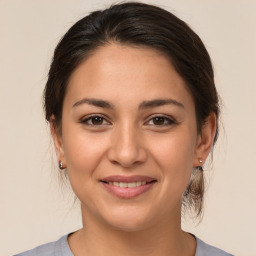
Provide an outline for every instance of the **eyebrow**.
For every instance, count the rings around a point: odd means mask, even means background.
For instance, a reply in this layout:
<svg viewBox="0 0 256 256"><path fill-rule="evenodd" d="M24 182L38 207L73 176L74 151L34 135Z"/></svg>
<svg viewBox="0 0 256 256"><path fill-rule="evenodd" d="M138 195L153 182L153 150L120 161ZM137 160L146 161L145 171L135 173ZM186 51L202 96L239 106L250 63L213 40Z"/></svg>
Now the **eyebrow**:
<svg viewBox="0 0 256 256"><path fill-rule="evenodd" d="M153 99L155 100L144 101L139 105L139 109L145 109L153 107L157 107L167 105L174 105L179 107L184 108L184 105L181 103L173 99ZM113 105L109 102L104 100L91 98L83 98L75 103L73 106L74 108L83 104L87 104L103 108L112 109L114 109L114 105Z"/></svg>
<svg viewBox="0 0 256 256"><path fill-rule="evenodd" d="M174 105L179 107L184 108L184 105L181 103L173 99L155 99L153 100L148 101L144 101L139 105L139 109L144 109L153 107L157 107L167 105Z"/></svg>
<svg viewBox="0 0 256 256"><path fill-rule="evenodd" d="M72 106L75 107L76 107L86 103L90 105L92 105L103 108L114 109L114 106L110 103L104 100L89 98L85 98L83 99L78 101Z"/></svg>

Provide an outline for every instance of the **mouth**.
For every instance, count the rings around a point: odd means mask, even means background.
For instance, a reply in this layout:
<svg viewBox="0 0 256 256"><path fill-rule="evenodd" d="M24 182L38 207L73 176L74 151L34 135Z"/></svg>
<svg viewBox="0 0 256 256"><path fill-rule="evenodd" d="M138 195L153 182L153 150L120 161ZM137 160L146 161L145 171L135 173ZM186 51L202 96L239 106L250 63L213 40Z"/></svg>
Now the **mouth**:
<svg viewBox="0 0 256 256"><path fill-rule="evenodd" d="M136 197L146 192L153 187L156 182L157 184L157 180L150 177L144 176L137 176L139 175L132 176L126 177L128 176L121 176L117 175L119 176L110 176L105 178L101 180L99 180L102 184L105 189L112 194L120 198L127 199L135 198Z"/></svg>
<svg viewBox="0 0 256 256"><path fill-rule="evenodd" d="M100 181L102 182L106 184L107 184L118 187L125 188L131 188L138 187L148 184L156 182L156 180L153 180L149 182L143 181L127 182L114 182Z"/></svg>

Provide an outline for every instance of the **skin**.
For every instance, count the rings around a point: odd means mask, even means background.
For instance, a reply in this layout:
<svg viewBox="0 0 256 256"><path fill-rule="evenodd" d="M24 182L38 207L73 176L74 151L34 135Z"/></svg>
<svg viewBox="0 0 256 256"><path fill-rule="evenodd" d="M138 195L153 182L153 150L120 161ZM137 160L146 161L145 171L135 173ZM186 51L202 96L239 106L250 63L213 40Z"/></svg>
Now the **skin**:
<svg viewBox="0 0 256 256"><path fill-rule="evenodd" d="M206 160L212 145L216 127L216 117L211 113L199 135L197 131L195 108L194 101L185 83L175 70L168 58L155 50L121 45L113 43L98 49L75 70L70 79L63 105L62 128L60 133L54 124L54 116L52 117L51 128L58 160L63 162L63 166L67 168L70 182L75 193L81 202L83 228L69 236L68 241L71 249L75 255L194 255L196 247L195 238L181 230L181 207L182 195L188 185L193 167L200 166L199 159ZM111 175L143 175L152 177L157 180L150 190L132 199L125 199L119 198L107 191L99 180ZM172 100L172 102L158 106L139 107L144 101L151 101L157 99ZM92 99L103 100L111 104L111 108L104 106L97 106L83 99ZM93 114L104 118L92 119L87 119ZM156 116L161 117L157 122Z"/></svg>

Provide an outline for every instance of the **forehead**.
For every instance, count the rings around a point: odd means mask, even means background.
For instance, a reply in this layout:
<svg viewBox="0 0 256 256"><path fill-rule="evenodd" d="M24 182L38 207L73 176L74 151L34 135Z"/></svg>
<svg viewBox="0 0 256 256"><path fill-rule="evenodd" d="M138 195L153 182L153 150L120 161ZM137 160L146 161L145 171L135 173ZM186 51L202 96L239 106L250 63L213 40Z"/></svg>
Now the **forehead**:
<svg viewBox="0 0 256 256"><path fill-rule="evenodd" d="M160 52L151 48L122 45L114 43L99 48L83 62L78 67L73 73L70 80L66 94L67 98L72 98L76 100L83 97L88 97L103 98L107 100L114 101L120 100L123 101L134 102L137 100L149 100L155 98L160 98L171 97L177 100L182 100L185 104L193 104L192 98L184 81L175 70L171 63L170 59Z"/></svg>

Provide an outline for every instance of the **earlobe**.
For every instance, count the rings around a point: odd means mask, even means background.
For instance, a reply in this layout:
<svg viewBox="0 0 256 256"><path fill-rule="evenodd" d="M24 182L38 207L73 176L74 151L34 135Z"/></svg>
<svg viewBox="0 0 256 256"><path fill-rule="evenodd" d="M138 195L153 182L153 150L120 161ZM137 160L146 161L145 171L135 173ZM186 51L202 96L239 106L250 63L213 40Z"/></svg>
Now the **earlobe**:
<svg viewBox="0 0 256 256"><path fill-rule="evenodd" d="M63 166L66 166L65 156L63 148L62 138L58 126L57 128L56 120L54 116L51 116L50 121L50 128L52 137L54 144L56 155L58 163L60 163L61 162Z"/></svg>
<svg viewBox="0 0 256 256"><path fill-rule="evenodd" d="M217 126L216 121L216 117L215 113L212 112L208 117L201 130L201 134L200 134L197 142L197 146L195 154L194 163L194 167L197 167L202 165L202 161L204 163L210 152L213 145L214 139L216 132L216 128Z"/></svg>

